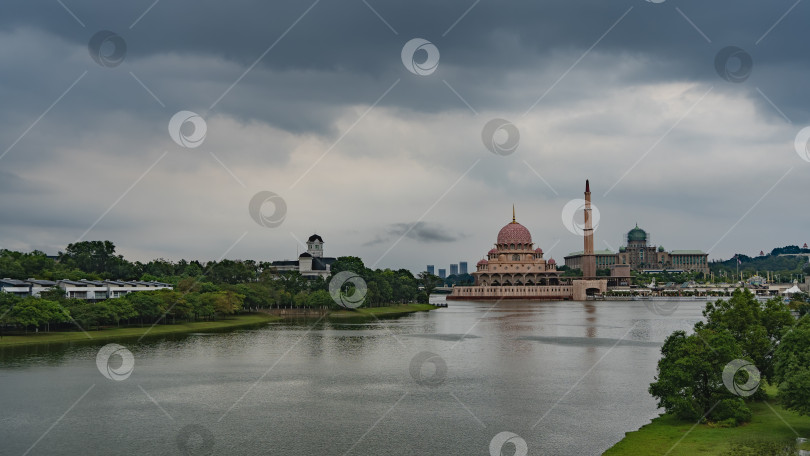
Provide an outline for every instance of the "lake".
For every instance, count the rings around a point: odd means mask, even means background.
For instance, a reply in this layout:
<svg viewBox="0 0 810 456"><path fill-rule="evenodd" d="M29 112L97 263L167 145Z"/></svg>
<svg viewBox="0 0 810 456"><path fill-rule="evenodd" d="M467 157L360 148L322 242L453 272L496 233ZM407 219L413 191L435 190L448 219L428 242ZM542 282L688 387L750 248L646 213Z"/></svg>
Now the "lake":
<svg viewBox="0 0 810 456"><path fill-rule="evenodd" d="M700 318L704 302L651 302L629 301L511 303L451 302L448 308L386 320L331 322L307 320L269 324L262 328L212 334L199 334L120 342L125 348L97 366L97 355L105 342L0 350L0 454L118 454L417 455L497 455L503 441L502 455L598 455L660 413L646 389L654 377L662 343L673 330L690 328ZM126 350L132 353L133 369L127 369Z"/></svg>

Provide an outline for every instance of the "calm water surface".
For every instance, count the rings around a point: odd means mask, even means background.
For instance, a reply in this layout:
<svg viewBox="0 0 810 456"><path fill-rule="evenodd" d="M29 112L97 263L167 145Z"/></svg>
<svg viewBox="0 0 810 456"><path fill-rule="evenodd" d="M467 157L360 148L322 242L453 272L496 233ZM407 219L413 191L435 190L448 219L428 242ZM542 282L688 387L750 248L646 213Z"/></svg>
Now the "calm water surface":
<svg viewBox="0 0 810 456"><path fill-rule="evenodd" d="M452 302L449 308L380 321L313 324L311 320L227 333L190 335L122 343L134 354L135 366L130 377L120 382L103 377L96 365L96 354L104 343L0 350L0 454L122 454L417 455L488 455L491 438L505 430L524 438L530 455L597 455L659 413L646 388L653 379L662 341L675 329L688 329L701 318L702 301L673 303L618 302L478 303ZM502 454L513 454L513 446L507 443Z"/></svg>

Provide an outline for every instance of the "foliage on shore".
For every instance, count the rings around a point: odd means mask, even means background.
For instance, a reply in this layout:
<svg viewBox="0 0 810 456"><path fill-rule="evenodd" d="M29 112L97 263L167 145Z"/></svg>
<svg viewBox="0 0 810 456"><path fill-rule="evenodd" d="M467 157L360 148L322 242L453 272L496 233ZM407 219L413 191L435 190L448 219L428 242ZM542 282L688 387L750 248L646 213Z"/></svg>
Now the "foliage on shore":
<svg viewBox="0 0 810 456"><path fill-rule="evenodd" d="M803 388L810 390L810 381L807 351L810 347L810 325L807 316L797 322L786 305L778 297L761 304L750 291L737 289L730 299L707 303L703 315L707 320L695 324L693 333L688 335L683 331L676 331L666 339L658 365L657 380L650 385L649 392L658 399L658 405L680 420L706 421L728 426L738 425L751 420L750 401L764 399L764 392L756 388L764 381L772 381L779 385L780 397L788 408L806 414L810 409L801 406L801 402L810 400Z"/></svg>
<svg viewBox="0 0 810 456"><path fill-rule="evenodd" d="M122 340L132 338L139 338L145 334L152 337L164 335L227 330L243 327L252 327L283 319L281 317L260 313L249 313L225 318L213 321L186 322L167 325L150 325L103 329L85 333L78 330L70 331L30 333L23 335L6 335L0 339L0 347L12 347L32 345L54 344L108 340Z"/></svg>
<svg viewBox="0 0 810 456"><path fill-rule="evenodd" d="M329 292L329 281L322 278L309 279L294 271L277 272L268 262L229 260L214 262L153 260L148 263L130 262L115 253L115 247L110 241L86 241L69 245L55 260L40 252L23 253L0 249L0 277L21 279L34 278L49 280L67 278L74 280L89 279L153 280L173 284L176 289L136 292L117 298L94 302L68 298L58 289L42 293L41 297L22 298L0 292L0 337L5 330L25 332L82 328L89 329L132 324L191 322L216 319L246 310L279 308L342 309ZM358 257L340 257L331 265L331 274L349 271L362 278L367 287L362 306L368 308L428 301L428 293L419 291L419 284L426 285L428 291L434 286L433 277L416 279L408 270L368 269Z"/></svg>

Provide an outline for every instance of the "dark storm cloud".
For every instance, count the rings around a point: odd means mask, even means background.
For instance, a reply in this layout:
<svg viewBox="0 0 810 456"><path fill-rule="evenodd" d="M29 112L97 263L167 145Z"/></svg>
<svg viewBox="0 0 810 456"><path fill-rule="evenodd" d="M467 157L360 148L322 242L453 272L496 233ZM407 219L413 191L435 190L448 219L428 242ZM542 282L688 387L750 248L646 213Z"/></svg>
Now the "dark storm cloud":
<svg viewBox="0 0 810 456"><path fill-rule="evenodd" d="M437 223L419 222L413 223L398 223L389 225L384 234L379 234L371 241L364 244L366 246L372 246L388 242L395 241L399 238L407 238L415 241L419 243L448 243L457 241L465 238L467 236L455 232Z"/></svg>
<svg viewBox="0 0 810 456"><path fill-rule="evenodd" d="M430 40L444 50L441 61L468 67L522 66L528 64L532 57L513 54L517 44L540 54L559 48L586 49L629 8L634 8L599 46L611 50L665 55L688 55L702 44L717 50L729 43L753 49L756 42L793 3L788 1L763 2L726 0L713 2L687 1L657 4L641 1L606 2L597 0L526 2L480 2L459 20L472 3L465 0L434 2L417 0L409 2L376 1L368 3L398 32L397 36L361 1L319 1L262 64L278 68L350 69L355 72L372 72L388 64L390 47L417 35ZM133 26L135 21L153 2L104 3L74 0L65 3L87 27L83 28L57 4L46 6L30 2L4 2L1 23L3 27L32 26L49 30L70 41L85 45L92 34L101 29L113 30L127 39L130 58L137 58L156 53L192 53L217 55L248 65L306 11L313 2L289 1L262 2L254 0L186 2L159 2ZM763 62L793 60L807 46L800 30L790 28L791 22L798 23L804 11L798 10L761 42ZM674 7L681 10L713 43L708 43Z"/></svg>
<svg viewBox="0 0 810 456"><path fill-rule="evenodd" d="M793 2L732 1L704 2L587 1L505 2L482 1L466 13L471 1L428 2L368 2L397 31L396 35L361 1L319 2L303 16L312 3L299 1L159 2L135 23L152 2L106 3L87 1L64 2L86 27L82 27L57 2L47 7L34 2L6 2L0 9L0 28L9 31L25 26L45 31L83 49L97 30L108 29L120 34L128 43L125 63L116 69L127 79L130 69L139 75L150 60L162 55L167 61L144 79L171 105L196 103L207 107L265 51L279 40L246 78L216 108L236 116L264 119L294 132L328 127L328 106L372 102L398 77L403 84L380 104L434 112L462 107L440 80L448 80L478 108L504 107L539 97L566 68L537 79L534 91L519 94L519 101L501 95L514 71L541 69L553 59L571 65L613 25L592 53L609 56L586 67L591 85L608 87L623 56L636 56L648 64L633 75L622 75L623 83L676 80L704 80L729 90L751 90L758 86L791 117L807 117L807 98L791 96L782 83L786 79L802 83L797 74L807 72L810 43L799 24L808 5L801 5L766 34ZM442 53L435 79L426 80L403 71L399 56L403 43L416 36L431 40ZM727 45L737 45L752 55L755 69L745 88L721 80L714 68L714 56ZM223 59L234 64L234 68L183 68L190 57ZM49 58L40 62L42 68L59 63ZM546 101L565 94L563 87ZM131 81L121 81L120 87L131 87Z"/></svg>
<svg viewBox="0 0 810 456"><path fill-rule="evenodd" d="M774 144L791 144L793 132L775 132L789 121L796 126L810 123L810 44L803 23L810 5L801 2L780 21L795 1L666 1L658 4L642 0L524 1L367 1L397 32L393 32L362 0L320 1L302 18L312 1L88 1L36 2L13 0L0 3L0 155L2 206L19 216L0 220L0 227L10 227L5 239L37 243L36 229L66 228L50 240L60 246L76 239L166 150L169 155L97 227L125 239L137 250L187 252L207 245L206 255L218 256L237 238L217 241L245 211L241 191L250 197L261 185L280 192L325 152L331 151L294 190L285 193L294 209L316 201L357 200L370 209L356 217L379 227L366 245L381 247L403 236L451 256L464 236L442 227L463 225L481 217L475 208L459 215L459 201L434 224L390 224L422 214L447 186L423 186L419 179L456 179L478 158L485 160L463 180L481 200L513 202L516 195L547 203L545 227L560 227L554 194L579 196L585 176L604 193L662 135L667 137L610 195L624 206L642 206L647 198L660 198L648 207L665 212L682 210L700 225L716 216L718 205L728 219L712 224L718 238L784 171L768 170L762 189L736 196L721 183L667 157L688 157L692 164L733 163L736 174L750 171L755 150L741 147L756 142L778 153ZM381 172L393 183L416 186L414 215L386 202L383 216L358 183ZM520 127L522 143L513 157L493 157L481 145L480 128L497 113ZM168 119L179 110L196 111L208 121L208 136L200 149L179 149L167 135ZM442 53L437 71L427 78L409 73L399 58L404 43L415 36L432 41ZM739 85L722 79L715 70L715 55L732 44L749 52L754 65L749 78ZM126 40L127 52L119 66L101 66L91 57L87 43L99 30L111 30ZM674 103L679 99L695 100L713 86L701 118L706 132L685 120L668 137L666 133L692 103ZM220 214L217 227L182 208L200 206L192 196L205 193L207 212ZM175 234L177 220L185 220L201 234L194 242ZM164 245L123 232L122 226L139 233L166 233ZM426 254L416 248L385 259L394 263ZM749 112L740 99L754 101L757 112L737 118L735 112ZM522 165L524 159L550 182L549 186ZM545 93L530 117L517 118ZM704 148L714 152L709 159L688 154ZM401 190L394 189L385 201L401 201ZM760 137L733 141L748 130ZM376 101L376 110L362 117ZM171 250L172 242L187 244Z"/></svg>

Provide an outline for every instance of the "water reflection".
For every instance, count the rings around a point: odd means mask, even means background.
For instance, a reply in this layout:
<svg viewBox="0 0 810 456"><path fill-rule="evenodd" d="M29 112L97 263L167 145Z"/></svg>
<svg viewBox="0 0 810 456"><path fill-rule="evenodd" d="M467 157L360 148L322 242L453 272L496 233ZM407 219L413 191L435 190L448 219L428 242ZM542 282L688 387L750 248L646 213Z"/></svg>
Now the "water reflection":
<svg viewBox="0 0 810 456"><path fill-rule="evenodd" d="M525 439L532 454L597 454L656 414L655 401L646 394L664 338L675 329L687 329L700 318L701 305L679 307L672 315L656 314L635 302L452 303L449 308L383 320L295 320L251 330L170 336L123 343L135 356L135 368L130 378L116 383L103 378L94 364L100 342L5 348L0 351L0 402L0 435L5 452L21 454L91 385L97 385L36 447L39 453L130 454L133 447L143 454L177 453L173 441L185 425L200 424L213 432L215 454L299 454L342 455L352 447L352 454L432 454L455 455L486 454L494 430L510 429ZM443 363L442 382L432 386L417 383L409 369L414 356L424 351L440 357L420 369L420 378L432 378L432 370Z"/></svg>

